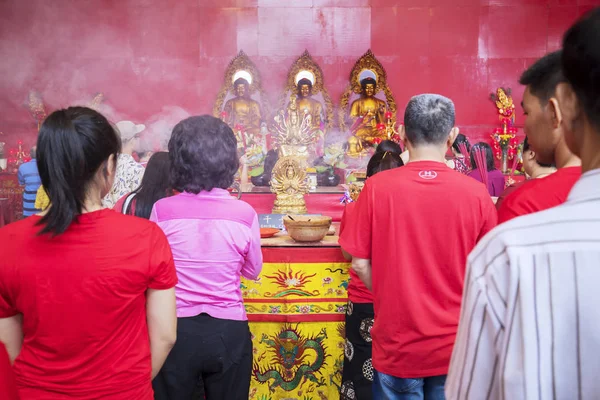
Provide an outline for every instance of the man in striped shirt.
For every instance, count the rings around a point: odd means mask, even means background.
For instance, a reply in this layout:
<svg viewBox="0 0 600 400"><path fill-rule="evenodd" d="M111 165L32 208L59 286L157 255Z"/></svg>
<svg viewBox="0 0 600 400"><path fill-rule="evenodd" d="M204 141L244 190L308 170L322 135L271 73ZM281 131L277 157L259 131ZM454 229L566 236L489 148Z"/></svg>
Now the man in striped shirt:
<svg viewBox="0 0 600 400"><path fill-rule="evenodd" d="M33 215L41 210L35 208L35 201L38 188L41 186L41 182L36 161L36 147L33 146L30 153L32 160L19 166L18 173L18 180L20 185L24 186L23 199L23 216L26 217Z"/></svg>
<svg viewBox="0 0 600 400"><path fill-rule="evenodd" d="M597 399L600 395L600 306L600 292L597 287L600 277L600 49L600 7L576 23L565 35L561 63L568 82L557 85L557 94L566 127L566 142L570 150L582 159L583 174L571 191L565 204L548 210L518 218L498 227L483 239L469 257L459 329L446 386L447 399Z"/></svg>

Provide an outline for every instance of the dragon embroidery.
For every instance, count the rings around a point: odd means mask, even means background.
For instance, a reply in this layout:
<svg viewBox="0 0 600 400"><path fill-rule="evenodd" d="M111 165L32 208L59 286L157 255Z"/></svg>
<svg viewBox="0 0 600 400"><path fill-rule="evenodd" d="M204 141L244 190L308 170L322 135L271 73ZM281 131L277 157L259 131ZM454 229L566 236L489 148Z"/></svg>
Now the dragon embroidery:
<svg viewBox="0 0 600 400"><path fill-rule="evenodd" d="M253 374L260 383L268 382L270 392L275 392L276 387L280 387L286 391L294 391L302 382L309 381L313 382L320 386L326 385L325 377L316 377L322 374L321 369L325 366L326 348L322 341L327 338L325 327L316 336L308 337L302 337L297 328L286 325L279 332L271 338L263 334L260 342L268 345L272 354L271 365L264 369L255 362L253 366ZM311 353L315 356L314 362L310 363Z"/></svg>

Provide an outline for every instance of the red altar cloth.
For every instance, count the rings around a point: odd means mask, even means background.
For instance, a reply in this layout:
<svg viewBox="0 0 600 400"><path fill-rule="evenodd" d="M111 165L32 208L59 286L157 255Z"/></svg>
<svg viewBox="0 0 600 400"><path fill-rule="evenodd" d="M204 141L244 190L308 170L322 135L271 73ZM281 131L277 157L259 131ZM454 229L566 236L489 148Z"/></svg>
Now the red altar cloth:
<svg viewBox="0 0 600 400"><path fill-rule="evenodd" d="M332 217L333 221L337 222L341 221L344 206L340 201L345 192L342 186L327 188L318 187L316 192L312 192L304 196L308 214L320 214ZM269 187L254 187L251 192L243 192L241 199L249 204L255 209L258 214L271 214L275 198L275 194L271 193Z"/></svg>

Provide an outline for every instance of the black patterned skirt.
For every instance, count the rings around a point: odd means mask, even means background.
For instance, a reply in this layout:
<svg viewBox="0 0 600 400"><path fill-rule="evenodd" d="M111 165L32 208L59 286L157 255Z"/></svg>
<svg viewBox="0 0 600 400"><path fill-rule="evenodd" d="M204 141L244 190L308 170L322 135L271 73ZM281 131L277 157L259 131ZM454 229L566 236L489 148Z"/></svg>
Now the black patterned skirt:
<svg viewBox="0 0 600 400"><path fill-rule="evenodd" d="M368 400L372 399L372 383L373 379L372 354L372 341L370 332L373 325L374 317L373 303L353 303L349 300L345 320L345 352L340 398L351 400L357 399L362 400Z"/></svg>

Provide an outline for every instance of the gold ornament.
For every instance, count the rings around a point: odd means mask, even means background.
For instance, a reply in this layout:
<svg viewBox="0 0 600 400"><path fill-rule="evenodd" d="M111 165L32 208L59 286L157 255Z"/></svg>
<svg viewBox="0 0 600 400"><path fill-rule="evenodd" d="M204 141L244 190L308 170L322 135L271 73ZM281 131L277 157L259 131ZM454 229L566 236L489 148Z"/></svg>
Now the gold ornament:
<svg viewBox="0 0 600 400"><path fill-rule="evenodd" d="M279 159L272 170L271 191L277 194L272 212L274 214L304 214L307 212L304 196L309 190L307 181L306 164L302 159L294 156L284 156Z"/></svg>
<svg viewBox="0 0 600 400"><path fill-rule="evenodd" d="M295 94L291 94L287 109L287 113L282 110L274 117L274 123L270 129L274 134L280 157L291 156L301 157L305 162L308 158L309 152L309 147L313 145L318 141L321 131L312 124L312 115L309 113L303 113L298 109L297 102L297 98Z"/></svg>

